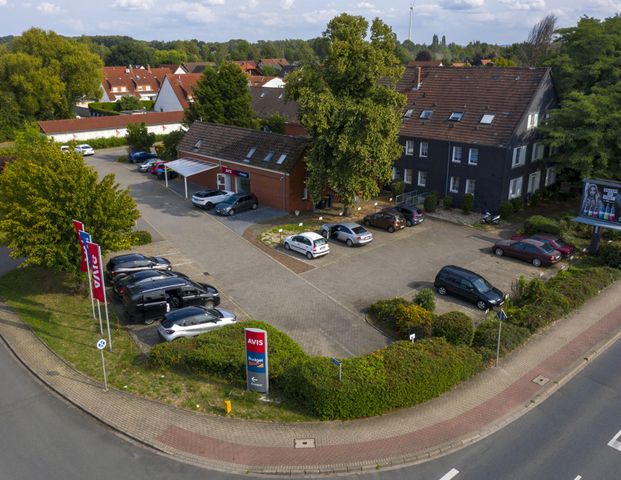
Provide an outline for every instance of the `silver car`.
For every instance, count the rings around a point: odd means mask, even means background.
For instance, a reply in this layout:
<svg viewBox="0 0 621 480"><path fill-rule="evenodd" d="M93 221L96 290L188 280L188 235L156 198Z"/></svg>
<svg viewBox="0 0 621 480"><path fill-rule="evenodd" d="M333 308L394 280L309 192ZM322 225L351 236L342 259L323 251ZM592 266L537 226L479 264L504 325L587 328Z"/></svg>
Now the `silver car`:
<svg viewBox="0 0 621 480"><path fill-rule="evenodd" d="M191 306L175 310L170 312L165 315L158 328L158 333L161 338L167 341L171 341L183 337L190 337L209 332L227 325L233 324L237 322L236 315L229 311L218 308L208 308L200 306Z"/></svg>
<svg viewBox="0 0 621 480"><path fill-rule="evenodd" d="M349 247L353 247L355 245L363 245L371 242L373 239L372 233L370 232L364 227L356 223L350 222L343 222L345 223L329 224L324 224L321 228L321 234L324 238L331 239L335 239L346 243Z"/></svg>
<svg viewBox="0 0 621 480"><path fill-rule="evenodd" d="M150 168L152 166L158 161L161 161L157 158L151 158L153 159L149 159L142 163L138 165L138 171L143 172L143 173L147 172Z"/></svg>
<svg viewBox="0 0 621 480"><path fill-rule="evenodd" d="M87 144L80 144L75 147L75 152L78 153L82 154L84 156L90 155L94 155L95 153L94 149L91 146Z"/></svg>

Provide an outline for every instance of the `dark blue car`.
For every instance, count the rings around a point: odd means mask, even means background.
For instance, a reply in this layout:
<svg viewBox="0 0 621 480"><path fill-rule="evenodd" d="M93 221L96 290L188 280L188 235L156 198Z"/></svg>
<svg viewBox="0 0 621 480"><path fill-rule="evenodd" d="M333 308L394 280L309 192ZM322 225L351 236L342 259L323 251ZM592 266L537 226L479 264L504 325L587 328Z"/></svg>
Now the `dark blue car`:
<svg viewBox="0 0 621 480"><path fill-rule="evenodd" d="M133 152L129 155L128 159L129 163L142 163L147 160L154 158L157 158L157 154L151 153L152 152L140 151L136 151L138 152Z"/></svg>

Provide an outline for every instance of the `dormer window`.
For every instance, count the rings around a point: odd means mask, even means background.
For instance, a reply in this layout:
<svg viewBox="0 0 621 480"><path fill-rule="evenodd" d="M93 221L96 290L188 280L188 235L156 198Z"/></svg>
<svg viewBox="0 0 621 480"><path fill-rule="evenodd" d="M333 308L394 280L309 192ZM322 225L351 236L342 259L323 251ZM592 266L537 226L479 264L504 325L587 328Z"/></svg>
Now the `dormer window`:
<svg viewBox="0 0 621 480"><path fill-rule="evenodd" d="M491 114L484 114L481 119L479 123L489 125L493 122L495 115Z"/></svg>
<svg viewBox="0 0 621 480"><path fill-rule="evenodd" d="M263 161L267 162L271 161L274 156L274 152L273 151L269 151L265 157L264 157Z"/></svg>
<svg viewBox="0 0 621 480"><path fill-rule="evenodd" d="M464 114L463 112L452 112L449 118L450 121L454 121L457 122L461 120Z"/></svg>
<svg viewBox="0 0 621 480"><path fill-rule="evenodd" d="M430 118L432 115L433 111L431 110L423 110L420 115L420 118L425 120Z"/></svg>
<svg viewBox="0 0 621 480"><path fill-rule="evenodd" d="M539 114L537 113L530 113L529 115L528 113L527 125L527 129L530 129L535 128L538 126Z"/></svg>
<svg viewBox="0 0 621 480"><path fill-rule="evenodd" d="M414 112L414 109L407 109L403 117L408 119L411 118Z"/></svg>

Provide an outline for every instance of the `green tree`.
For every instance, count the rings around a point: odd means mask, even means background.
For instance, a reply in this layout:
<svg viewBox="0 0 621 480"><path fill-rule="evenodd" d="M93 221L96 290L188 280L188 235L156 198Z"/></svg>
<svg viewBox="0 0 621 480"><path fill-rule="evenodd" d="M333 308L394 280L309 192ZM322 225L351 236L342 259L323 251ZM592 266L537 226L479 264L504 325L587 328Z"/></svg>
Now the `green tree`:
<svg viewBox="0 0 621 480"><path fill-rule="evenodd" d="M106 65L120 66L139 65L144 66L155 63L155 50L144 43L128 38L127 38L110 48L110 53L106 60Z"/></svg>
<svg viewBox="0 0 621 480"><path fill-rule="evenodd" d="M166 160L172 160L177 158L177 146L183 138L186 132L182 130L177 130L172 132L165 137L163 141L163 150L160 157Z"/></svg>
<svg viewBox="0 0 621 480"><path fill-rule="evenodd" d="M61 152L57 145L41 136L35 128L18 136L15 151L16 159L5 166L0 176L0 229L4 234L12 256L26 258L22 266L34 265L61 270L78 272L81 254L71 220L79 219L103 250L116 250L131 247L130 231L140 215L128 190L121 189L111 174L100 180L94 168L85 165L83 158L78 154Z"/></svg>
<svg viewBox="0 0 621 480"><path fill-rule="evenodd" d="M264 127L267 127L268 130L274 133L285 134L285 124L287 120L285 116L279 113L274 113L266 118L261 122Z"/></svg>
<svg viewBox="0 0 621 480"><path fill-rule="evenodd" d="M170 49L165 50L155 50L153 57L155 65L170 64L181 64L187 62L187 56L186 52L178 50Z"/></svg>
<svg viewBox="0 0 621 480"><path fill-rule="evenodd" d="M312 137L312 145L307 157L308 187L313 199L317 200L326 189L332 189L344 199L345 213L349 212L356 196L367 199L379 194L379 186L390 182L392 163L401 155L401 148L397 141L401 120L401 111L405 103L405 97L395 91L394 86L402 74L403 68L395 55L396 39L390 28L377 18L370 27L370 40L366 39L369 26L364 18L343 14L331 20L324 35L328 46L327 57L321 67L303 68L289 75L286 90L287 96L299 102L300 121Z"/></svg>
<svg viewBox="0 0 621 480"><path fill-rule="evenodd" d="M12 92L4 92L0 91L0 142L12 139L17 131L22 127L24 120L20 107L20 106Z"/></svg>
<svg viewBox="0 0 621 480"><path fill-rule="evenodd" d="M118 100L117 105L118 106L117 110L121 111L128 110L139 110L143 108L141 101L136 97L132 95L124 95Z"/></svg>
<svg viewBox="0 0 621 480"><path fill-rule="evenodd" d="M208 66L194 88L193 94L194 100L186 111L185 116L185 123L190 124L197 120L257 129L258 124L252 106L252 99L249 91L247 78L238 65L231 62L225 62L217 69Z"/></svg>
<svg viewBox="0 0 621 480"><path fill-rule="evenodd" d="M129 148L134 151L150 151L155 141L155 133L149 133L145 123L134 123L127 125L127 132L126 137Z"/></svg>

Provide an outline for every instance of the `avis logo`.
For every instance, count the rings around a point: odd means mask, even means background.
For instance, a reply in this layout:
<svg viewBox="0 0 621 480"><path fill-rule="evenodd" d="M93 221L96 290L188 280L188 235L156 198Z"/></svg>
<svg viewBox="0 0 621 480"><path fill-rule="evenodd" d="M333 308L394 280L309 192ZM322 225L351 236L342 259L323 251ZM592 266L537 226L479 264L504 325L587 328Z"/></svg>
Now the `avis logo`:
<svg viewBox="0 0 621 480"><path fill-rule="evenodd" d="M93 280L94 286L97 289L101 288L101 269L100 271L97 255L91 255L92 273Z"/></svg>
<svg viewBox="0 0 621 480"><path fill-rule="evenodd" d="M258 346L263 346L264 344L264 343L263 339L258 339L248 338L247 341L248 344Z"/></svg>

